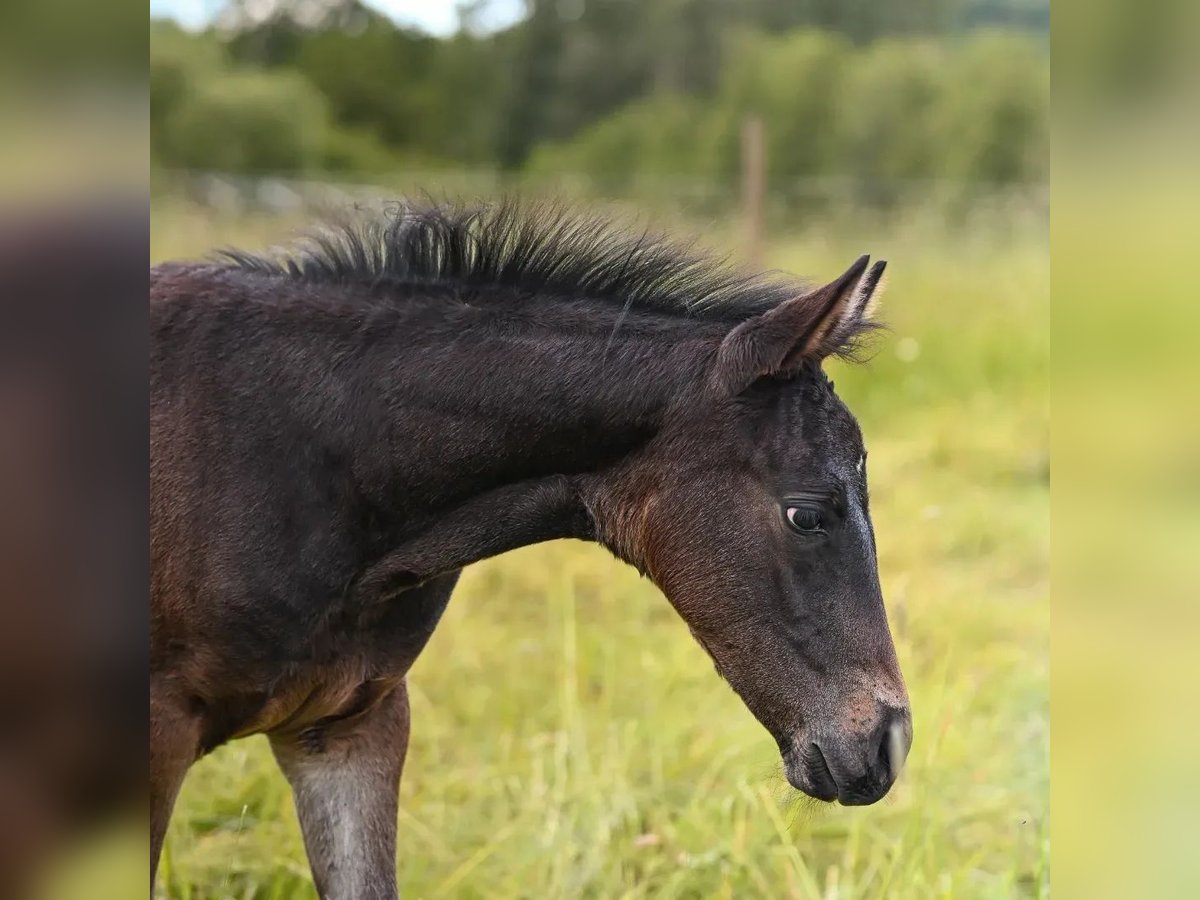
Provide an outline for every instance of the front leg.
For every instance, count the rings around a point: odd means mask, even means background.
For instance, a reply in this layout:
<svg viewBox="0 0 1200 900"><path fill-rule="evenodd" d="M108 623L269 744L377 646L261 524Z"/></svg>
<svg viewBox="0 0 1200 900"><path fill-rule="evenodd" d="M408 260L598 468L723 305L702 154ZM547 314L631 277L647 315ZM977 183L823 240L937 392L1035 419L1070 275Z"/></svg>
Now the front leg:
<svg viewBox="0 0 1200 900"><path fill-rule="evenodd" d="M274 754L292 787L304 841L319 896L324 900L394 900L397 896L395 867L398 788L409 737L409 702L403 680L353 720L343 720L285 735L270 735Z"/></svg>

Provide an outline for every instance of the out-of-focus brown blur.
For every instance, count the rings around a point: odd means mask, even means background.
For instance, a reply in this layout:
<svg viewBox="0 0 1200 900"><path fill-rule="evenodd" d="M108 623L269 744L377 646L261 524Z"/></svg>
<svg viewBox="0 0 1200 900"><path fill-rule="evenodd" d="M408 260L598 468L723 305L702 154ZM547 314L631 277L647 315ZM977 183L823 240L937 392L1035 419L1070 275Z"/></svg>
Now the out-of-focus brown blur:
<svg viewBox="0 0 1200 900"><path fill-rule="evenodd" d="M145 352L143 286L147 225L144 209L97 201L91 206L9 209L0 218L0 600L0 897L15 891L23 870L46 848L122 808L130 808L144 791L145 765L146 590L145 579Z"/></svg>
<svg viewBox="0 0 1200 900"><path fill-rule="evenodd" d="M0 288L0 896L124 897L145 893L144 843L136 824L145 793L146 745L146 263L147 259L145 25L129 4L54 2L7 4L0 13Z"/></svg>

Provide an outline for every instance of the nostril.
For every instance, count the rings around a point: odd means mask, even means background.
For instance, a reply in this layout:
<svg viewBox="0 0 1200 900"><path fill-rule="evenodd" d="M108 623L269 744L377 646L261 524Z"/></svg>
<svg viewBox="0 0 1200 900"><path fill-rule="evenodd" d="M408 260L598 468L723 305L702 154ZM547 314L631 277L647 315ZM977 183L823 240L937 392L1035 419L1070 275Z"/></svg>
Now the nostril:
<svg viewBox="0 0 1200 900"><path fill-rule="evenodd" d="M832 799L838 795L838 786L823 752L817 743L813 742L809 746L808 760L810 775L817 796L824 799Z"/></svg>
<svg viewBox="0 0 1200 900"><path fill-rule="evenodd" d="M885 729L878 750L878 757L882 776L886 779L892 776L896 773L897 752L900 750L897 744L898 731L897 726L893 725Z"/></svg>

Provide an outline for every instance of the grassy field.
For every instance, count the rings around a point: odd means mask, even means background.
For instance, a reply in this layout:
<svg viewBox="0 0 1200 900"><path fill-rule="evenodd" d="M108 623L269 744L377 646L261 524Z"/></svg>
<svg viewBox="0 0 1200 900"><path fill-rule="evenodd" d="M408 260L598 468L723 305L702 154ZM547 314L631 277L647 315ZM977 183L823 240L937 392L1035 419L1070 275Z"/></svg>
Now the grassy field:
<svg viewBox="0 0 1200 900"><path fill-rule="evenodd" d="M837 274L861 251L892 260L883 313L891 327L871 364L834 372L839 391L860 415L871 454L872 498L883 587L913 704L915 739L908 767L890 796L874 807L849 809L797 799L782 777L774 744L723 682L656 588L594 546L562 542L519 551L468 569L438 632L411 674L413 737L401 794L398 870L405 897L593 897L1004 898L1048 895L1048 658L1049 404L1047 387L1049 259L1041 226L943 232L910 225L779 237L770 247L770 264L819 277ZM177 899L313 897L291 798L262 737L226 746L194 767L177 806L159 878L161 896ZM223 243L257 247L285 236L290 222L213 216L173 201L155 205L151 258L193 257Z"/></svg>

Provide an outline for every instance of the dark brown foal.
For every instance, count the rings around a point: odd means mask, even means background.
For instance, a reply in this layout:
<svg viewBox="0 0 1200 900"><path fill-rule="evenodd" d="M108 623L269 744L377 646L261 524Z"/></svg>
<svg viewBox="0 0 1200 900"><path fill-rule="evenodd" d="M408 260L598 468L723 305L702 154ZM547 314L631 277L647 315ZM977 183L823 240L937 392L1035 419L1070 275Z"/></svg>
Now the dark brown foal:
<svg viewBox="0 0 1200 900"><path fill-rule="evenodd" d="M864 257L823 287L735 273L645 233L630 234L556 210L408 208L376 224L335 231L284 260L233 253L225 263L159 266L151 272L151 748L155 860L181 780L193 761L229 739L265 732L291 784L318 890L326 900L395 897L395 803L410 728L404 678L436 626L462 567L510 549L556 538L597 541L654 580L778 746L789 783L813 797L849 804L875 803L894 783L911 742L911 717L879 586L862 432L820 368L824 358L849 353L870 324L866 313L884 268Z"/></svg>

